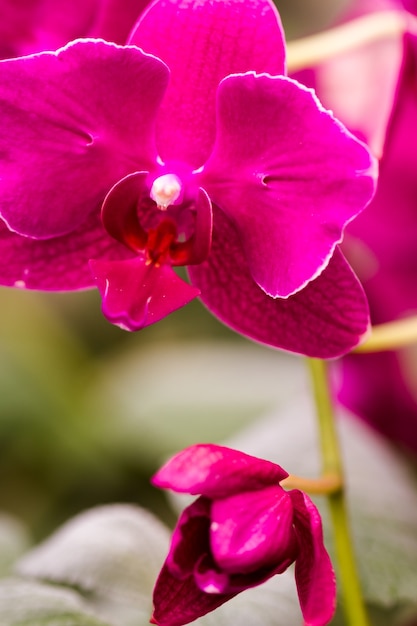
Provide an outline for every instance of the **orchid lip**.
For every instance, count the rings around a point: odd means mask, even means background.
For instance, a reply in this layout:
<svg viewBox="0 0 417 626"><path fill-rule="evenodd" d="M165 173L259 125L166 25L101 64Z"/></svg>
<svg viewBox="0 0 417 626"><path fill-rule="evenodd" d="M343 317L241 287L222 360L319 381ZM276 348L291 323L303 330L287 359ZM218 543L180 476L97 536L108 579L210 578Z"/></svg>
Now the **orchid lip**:
<svg viewBox="0 0 417 626"><path fill-rule="evenodd" d="M108 233L135 254L145 255L146 262L173 266L199 263L206 259L210 250L212 221L211 202L205 191L195 186L192 176L186 177L181 169L177 174L170 168L159 171L157 176L148 172L137 172L130 174L116 184L107 195L102 207L102 222Z"/></svg>

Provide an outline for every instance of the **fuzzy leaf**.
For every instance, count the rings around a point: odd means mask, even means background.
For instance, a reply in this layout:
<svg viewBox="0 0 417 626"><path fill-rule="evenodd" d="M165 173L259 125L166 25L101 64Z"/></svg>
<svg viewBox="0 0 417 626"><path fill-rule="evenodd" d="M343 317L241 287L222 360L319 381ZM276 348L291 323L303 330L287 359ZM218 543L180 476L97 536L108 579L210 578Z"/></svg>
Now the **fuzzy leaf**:
<svg viewBox="0 0 417 626"><path fill-rule="evenodd" d="M5 626L114 626L101 620L91 612L78 594L72 590L58 588L38 582L21 580L8 578L0 581L0 623Z"/></svg>
<svg viewBox="0 0 417 626"><path fill-rule="evenodd" d="M153 585L168 549L169 532L154 516L138 507L126 505L109 505L87 511L69 521L53 535L17 562L16 572L24 576L49 581L58 584L77 588L86 598L87 605L118 626L140 626L148 623L152 607L151 597Z"/></svg>

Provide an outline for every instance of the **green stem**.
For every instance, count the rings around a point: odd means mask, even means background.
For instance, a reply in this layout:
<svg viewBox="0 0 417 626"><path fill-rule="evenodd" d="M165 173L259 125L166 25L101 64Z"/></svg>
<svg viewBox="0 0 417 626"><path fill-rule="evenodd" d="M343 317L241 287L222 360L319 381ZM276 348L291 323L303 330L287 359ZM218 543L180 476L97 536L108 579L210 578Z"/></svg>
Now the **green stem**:
<svg viewBox="0 0 417 626"><path fill-rule="evenodd" d="M416 315L378 325L372 327L370 335L364 342L353 350L356 353L361 353L378 352L399 349L417 343L417 316Z"/></svg>
<svg viewBox="0 0 417 626"><path fill-rule="evenodd" d="M337 491L328 495L328 499L332 522L336 556L343 600L343 608L345 613L346 621L349 626L369 626L370 624L363 600L353 548L348 518L344 489L342 487ZM343 478L343 468L331 397L329 389L327 367L326 362L318 359L307 359L310 369L316 405L323 462L323 473L337 475Z"/></svg>

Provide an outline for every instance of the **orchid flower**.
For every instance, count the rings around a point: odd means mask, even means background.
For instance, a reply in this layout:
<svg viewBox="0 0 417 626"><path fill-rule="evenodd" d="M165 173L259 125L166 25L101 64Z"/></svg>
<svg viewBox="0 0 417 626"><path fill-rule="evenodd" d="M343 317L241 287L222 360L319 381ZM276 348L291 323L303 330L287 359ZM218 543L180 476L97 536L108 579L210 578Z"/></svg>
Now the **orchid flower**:
<svg viewBox="0 0 417 626"><path fill-rule="evenodd" d="M274 575L282 573L295 561L295 576L301 609L306 623L310 626L324 626L332 619L335 608L335 579L331 563L323 543L321 519L318 510L306 494L298 490L285 491L279 483L288 476L287 472L276 464L219 445L201 444L187 448L173 457L154 475L153 482L158 487L168 488L180 493L200 494L199 498L184 510L175 528L169 553L158 578L154 591L154 612L151 622L163 626L178 626L188 623L213 610L245 589L261 584Z"/></svg>
<svg viewBox="0 0 417 626"><path fill-rule="evenodd" d="M323 108L312 92L285 76L284 39L278 14L269 0L157 1L142 15L126 47L97 40L76 41L55 52L1 62L0 111L3 127L0 139L1 177L0 186L0 248L3 257L0 284L32 289L69 290L97 286L102 296L104 316L127 330L136 330L157 321L199 295L210 310L233 329L272 346L323 358L338 356L356 345L367 330L369 319L364 291L338 249L345 225L369 202L374 190L375 166L367 149ZM191 284L184 281L173 268L187 265Z"/></svg>

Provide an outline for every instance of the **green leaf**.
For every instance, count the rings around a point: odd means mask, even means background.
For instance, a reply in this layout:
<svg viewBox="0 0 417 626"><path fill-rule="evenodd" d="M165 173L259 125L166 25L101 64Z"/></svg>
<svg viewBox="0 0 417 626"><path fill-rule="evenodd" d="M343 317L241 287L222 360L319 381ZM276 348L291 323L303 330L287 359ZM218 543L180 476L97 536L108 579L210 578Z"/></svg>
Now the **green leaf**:
<svg viewBox="0 0 417 626"><path fill-rule="evenodd" d="M127 505L109 505L87 511L69 521L51 537L27 554L17 563L16 570L18 574L76 588L86 599L86 604L108 620L114 620L117 626L137 626L148 624L152 606L152 591L155 580L168 550L169 532L154 516L138 507Z"/></svg>
<svg viewBox="0 0 417 626"><path fill-rule="evenodd" d="M102 621L87 609L83 601L76 592L68 589L61 589L37 582L14 579L2 579L0 583L0 622L2 626L111 626L109 623Z"/></svg>

